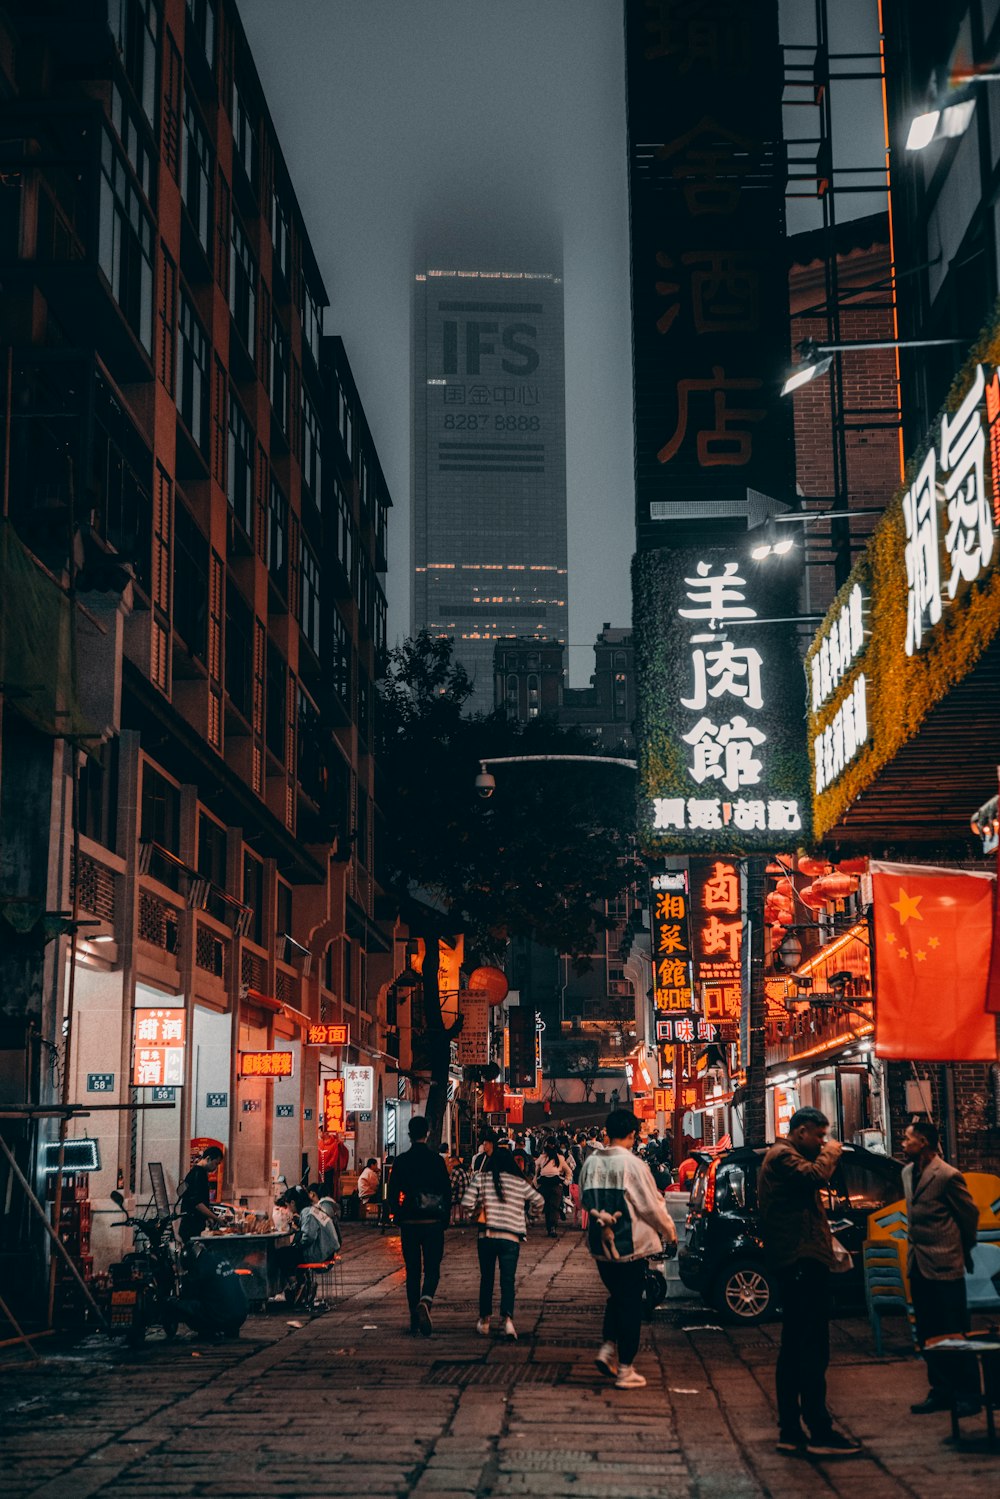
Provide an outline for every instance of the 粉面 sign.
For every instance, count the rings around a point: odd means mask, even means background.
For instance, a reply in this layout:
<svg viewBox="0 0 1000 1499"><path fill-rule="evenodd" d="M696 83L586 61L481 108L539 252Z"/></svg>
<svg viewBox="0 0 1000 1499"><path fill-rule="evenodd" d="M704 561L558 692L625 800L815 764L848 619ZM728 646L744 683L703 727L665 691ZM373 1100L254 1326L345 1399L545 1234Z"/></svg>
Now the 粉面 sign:
<svg viewBox="0 0 1000 1499"><path fill-rule="evenodd" d="M350 1036L349 1023L319 1023L310 1026L307 1032L307 1045L328 1045L345 1046L349 1044Z"/></svg>

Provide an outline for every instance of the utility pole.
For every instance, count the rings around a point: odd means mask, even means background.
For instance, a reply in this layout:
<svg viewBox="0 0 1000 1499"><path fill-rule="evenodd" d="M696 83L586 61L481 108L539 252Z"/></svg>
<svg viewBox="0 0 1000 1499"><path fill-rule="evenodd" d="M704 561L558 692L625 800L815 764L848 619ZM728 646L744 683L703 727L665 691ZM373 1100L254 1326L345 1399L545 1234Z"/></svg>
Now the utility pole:
<svg viewBox="0 0 1000 1499"><path fill-rule="evenodd" d="M745 937L749 950L748 1017L748 1055L746 1060L747 1090L744 1117L745 1144L762 1146L766 1140L766 1058L765 1054L766 1004L764 980L765 941L763 916L765 893L767 856L757 854L747 858Z"/></svg>

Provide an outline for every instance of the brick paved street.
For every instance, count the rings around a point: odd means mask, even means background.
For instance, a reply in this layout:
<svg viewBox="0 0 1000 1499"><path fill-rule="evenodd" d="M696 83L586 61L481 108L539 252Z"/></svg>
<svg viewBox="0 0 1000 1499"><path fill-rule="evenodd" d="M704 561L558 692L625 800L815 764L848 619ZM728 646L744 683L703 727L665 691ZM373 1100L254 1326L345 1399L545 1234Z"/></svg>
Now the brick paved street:
<svg viewBox="0 0 1000 1499"><path fill-rule="evenodd" d="M774 1453L773 1386L776 1326L724 1332L701 1306L672 1304L646 1333L638 1361L650 1384L636 1393L609 1389L595 1368L597 1279L578 1234L568 1231L554 1243L536 1233L522 1254L516 1346L475 1337L476 1252L472 1230L450 1232L432 1339L402 1337L405 1315L398 1239L355 1228L346 1242L344 1303L298 1330L284 1313L250 1319L239 1344L153 1343L136 1355L98 1340L33 1370L8 1349L0 1366L0 1493L13 1499L179 1499L183 1496L400 1497L427 1499L544 1495L602 1499L733 1499L864 1494L866 1499L983 1499L998 1492L999 1459L983 1450L984 1419L968 1422L969 1451L946 1446L947 1417L912 1418L907 1405L924 1391L921 1365L903 1355L875 1361L865 1321L848 1319L835 1327L830 1403L844 1428L867 1445L865 1458L822 1465Z"/></svg>

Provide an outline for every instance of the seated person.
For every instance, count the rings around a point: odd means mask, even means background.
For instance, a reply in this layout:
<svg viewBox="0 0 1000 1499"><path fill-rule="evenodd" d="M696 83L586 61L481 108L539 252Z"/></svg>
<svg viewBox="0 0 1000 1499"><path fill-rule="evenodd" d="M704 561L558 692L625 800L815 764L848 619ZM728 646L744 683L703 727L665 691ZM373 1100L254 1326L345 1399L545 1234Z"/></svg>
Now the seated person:
<svg viewBox="0 0 1000 1499"><path fill-rule="evenodd" d="M184 1322L200 1335L211 1337L237 1337L248 1314L248 1303L240 1279L235 1273L231 1263L195 1241L183 1252L187 1268L182 1280L179 1297L167 1302L167 1318L172 1312L174 1321Z"/></svg>
<svg viewBox="0 0 1000 1499"><path fill-rule="evenodd" d="M360 1208L363 1213L368 1204L376 1199L378 1195L381 1179L376 1158L369 1158L358 1179L357 1188Z"/></svg>
<svg viewBox="0 0 1000 1499"><path fill-rule="evenodd" d="M336 1204L327 1196L322 1183L313 1183L307 1188L309 1206L303 1210L300 1221L302 1240L301 1248L319 1251L304 1254L301 1263L323 1263L341 1250L341 1240L337 1222L339 1214Z"/></svg>

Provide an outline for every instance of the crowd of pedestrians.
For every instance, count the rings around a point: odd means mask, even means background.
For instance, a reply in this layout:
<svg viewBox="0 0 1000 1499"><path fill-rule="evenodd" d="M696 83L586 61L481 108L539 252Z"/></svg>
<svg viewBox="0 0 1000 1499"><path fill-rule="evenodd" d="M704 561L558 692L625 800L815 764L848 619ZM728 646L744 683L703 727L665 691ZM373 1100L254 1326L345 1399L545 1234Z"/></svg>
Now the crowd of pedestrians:
<svg viewBox="0 0 1000 1499"><path fill-rule="evenodd" d="M448 1223L475 1226L480 1277L477 1334L490 1336L498 1275L500 1335L516 1341L515 1296L519 1255L532 1223L543 1221L548 1236L557 1236L562 1223L582 1228L606 1295L596 1366L620 1389L637 1389L647 1382L636 1366L648 1259L676 1253L677 1233L663 1194L677 1184L672 1141L654 1131L642 1141L640 1121L627 1108L614 1108L602 1129L525 1131L510 1137L485 1126L472 1159L428 1149L426 1120L417 1116L409 1124L411 1147L394 1161L388 1184L388 1211L400 1228L411 1332L430 1336ZM783 1317L775 1374L779 1453L848 1458L863 1451L858 1443L835 1429L826 1401L832 1275L843 1267L846 1252L831 1230L825 1197L843 1148L828 1136L829 1120L815 1108L801 1108L790 1118L787 1135L767 1149L756 1188L762 1234ZM968 1330L964 1277L976 1239L977 1209L960 1172L943 1161L934 1124L917 1122L905 1132L903 1181L908 1213L908 1272L919 1340L925 1351L929 1383L928 1397L911 1407L914 1415L947 1409L966 1416L980 1409L977 1368L972 1355L935 1354L932 1338ZM698 1163L689 1156L680 1165L685 1187Z"/></svg>
<svg viewBox="0 0 1000 1499"><path fill-rule="evenodd" d="M486 1126L481 1132L479 1146L468 1166L445 1150L435 1156L426 1145L427 1123L421 1116L410 1120L410 1149L395 1159L388 1185L388 1209L400 1228L411 1332L431 1336L433 1301L440 1277L446 1225L452 1220L476 1226L480 1279L477 1334L490 1335L497 1275L500 1283L499 1322L502 1335L513 1342L518 1337L514 1321L517 1265L530 1222L543 1218L547 1235L554 1238L565 1220L586 1230L588 1246L608 1295L596 1365L620 1388L638 1388L647 1382L633 1365L640 1339L646 1265L650 1256L676 1252L677 1233L654 1173L662 1165L663 1144L657 1138L647 1143L645 1161L635 1153L641 1123L628 1109L615 1109L601 1132L553 1133L537 1138L529 1130L511 1139Z"/></svg>

